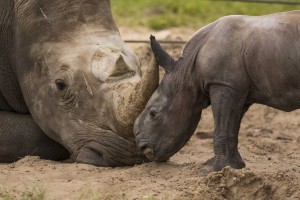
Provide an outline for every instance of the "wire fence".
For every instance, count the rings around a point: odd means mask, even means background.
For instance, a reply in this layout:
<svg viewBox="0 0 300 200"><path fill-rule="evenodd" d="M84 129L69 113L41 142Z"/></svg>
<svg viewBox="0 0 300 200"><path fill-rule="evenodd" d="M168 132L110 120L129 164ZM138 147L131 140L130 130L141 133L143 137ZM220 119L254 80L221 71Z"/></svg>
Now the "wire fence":
<svg viewBox="0 0 300 200"><path fill-rule="evenodd" d="M295 1L283 1L267 0L208 0L210 1L214 1L231 2L241 2L252 3L256 3L273 4L277 4L294 5L300 5L300 1L299 0Z"/></svg>
<svg viewBox="0 0 300 200"><path fill-rule="evenodd" d="M186 41L179 41L173 40L175 41L171 40L158 40L159 43L164 44L185 44L188 42ZM148 43L151 41L149 40L125 40L126 43Z"/></svg>

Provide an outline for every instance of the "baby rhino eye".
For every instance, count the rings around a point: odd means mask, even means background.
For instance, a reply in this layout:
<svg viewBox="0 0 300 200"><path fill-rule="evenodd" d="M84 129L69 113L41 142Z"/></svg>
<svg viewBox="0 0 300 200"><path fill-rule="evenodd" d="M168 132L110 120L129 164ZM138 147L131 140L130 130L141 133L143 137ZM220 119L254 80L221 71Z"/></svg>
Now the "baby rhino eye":
<svg viewBox="0 0 300 200"><path fill-rule="evenodd" d="M63 90L68 86L66 84L63 80L59 79L55 81L56 86L58 90L62 91Z"/></svg>
<svg viewBox="0 0 300 200"><path fill-rule="evenodd" d="M157 115L156 111L150 110L150 113L149 113L152 118L156 117L156 113Z"/></svg>

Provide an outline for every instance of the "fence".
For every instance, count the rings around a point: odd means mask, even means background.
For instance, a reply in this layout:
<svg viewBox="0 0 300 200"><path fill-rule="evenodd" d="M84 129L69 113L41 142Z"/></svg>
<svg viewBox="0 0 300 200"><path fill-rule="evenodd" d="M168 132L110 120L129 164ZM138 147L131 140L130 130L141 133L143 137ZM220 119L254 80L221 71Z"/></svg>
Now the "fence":
<svg viewBox="0 0 300 200"><path fill-rule="evenodd" d="M300 4L299 0L297 1L282 1L266 0L209 0L212 1L218 1L227 2L225 1L232 2L240 2L255 3L259 3L274 4L279 4L294 5L300 5Z"/></svg>

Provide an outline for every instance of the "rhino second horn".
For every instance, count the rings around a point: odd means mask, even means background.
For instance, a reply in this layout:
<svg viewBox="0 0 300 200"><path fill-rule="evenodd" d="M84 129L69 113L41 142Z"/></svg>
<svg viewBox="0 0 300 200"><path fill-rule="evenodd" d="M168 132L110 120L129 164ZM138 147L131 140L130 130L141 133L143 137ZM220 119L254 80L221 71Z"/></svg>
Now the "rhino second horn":
<svg viewBox="0 0 300 200"><path fill-rule="evenodd" d="M115 87L114 92L114 108L116 113L116 117L119 123L127 128L126 133L132 134L133 130L133 125L135 120L144 109L149 99L158 86L159 82L159 69L154 57L152 55L149 65L142 75L142 78L137 81L128 83L119 84Z"/></svg>

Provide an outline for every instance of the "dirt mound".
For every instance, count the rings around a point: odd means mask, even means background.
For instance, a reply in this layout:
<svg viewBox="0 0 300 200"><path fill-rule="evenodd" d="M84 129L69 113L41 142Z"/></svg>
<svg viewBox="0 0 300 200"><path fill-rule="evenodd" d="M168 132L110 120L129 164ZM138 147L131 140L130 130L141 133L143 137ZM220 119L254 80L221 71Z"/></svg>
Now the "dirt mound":
<svg viewBox="0 0 300 200"><path fill-rule="evenodd" d="M220 196L224 197L226 199L262 199L266 200L277 199L291 199L299 197L300 193L299 188L299 183L295 180L293 176L288 175L283 172L279 172L276 174L270 174L266 172L260 173L256 173L251 170L246 168L241 170L235 170L229 167L225 167L222 171L208 175L205 182L213 191L218 191Z"/></svg>

